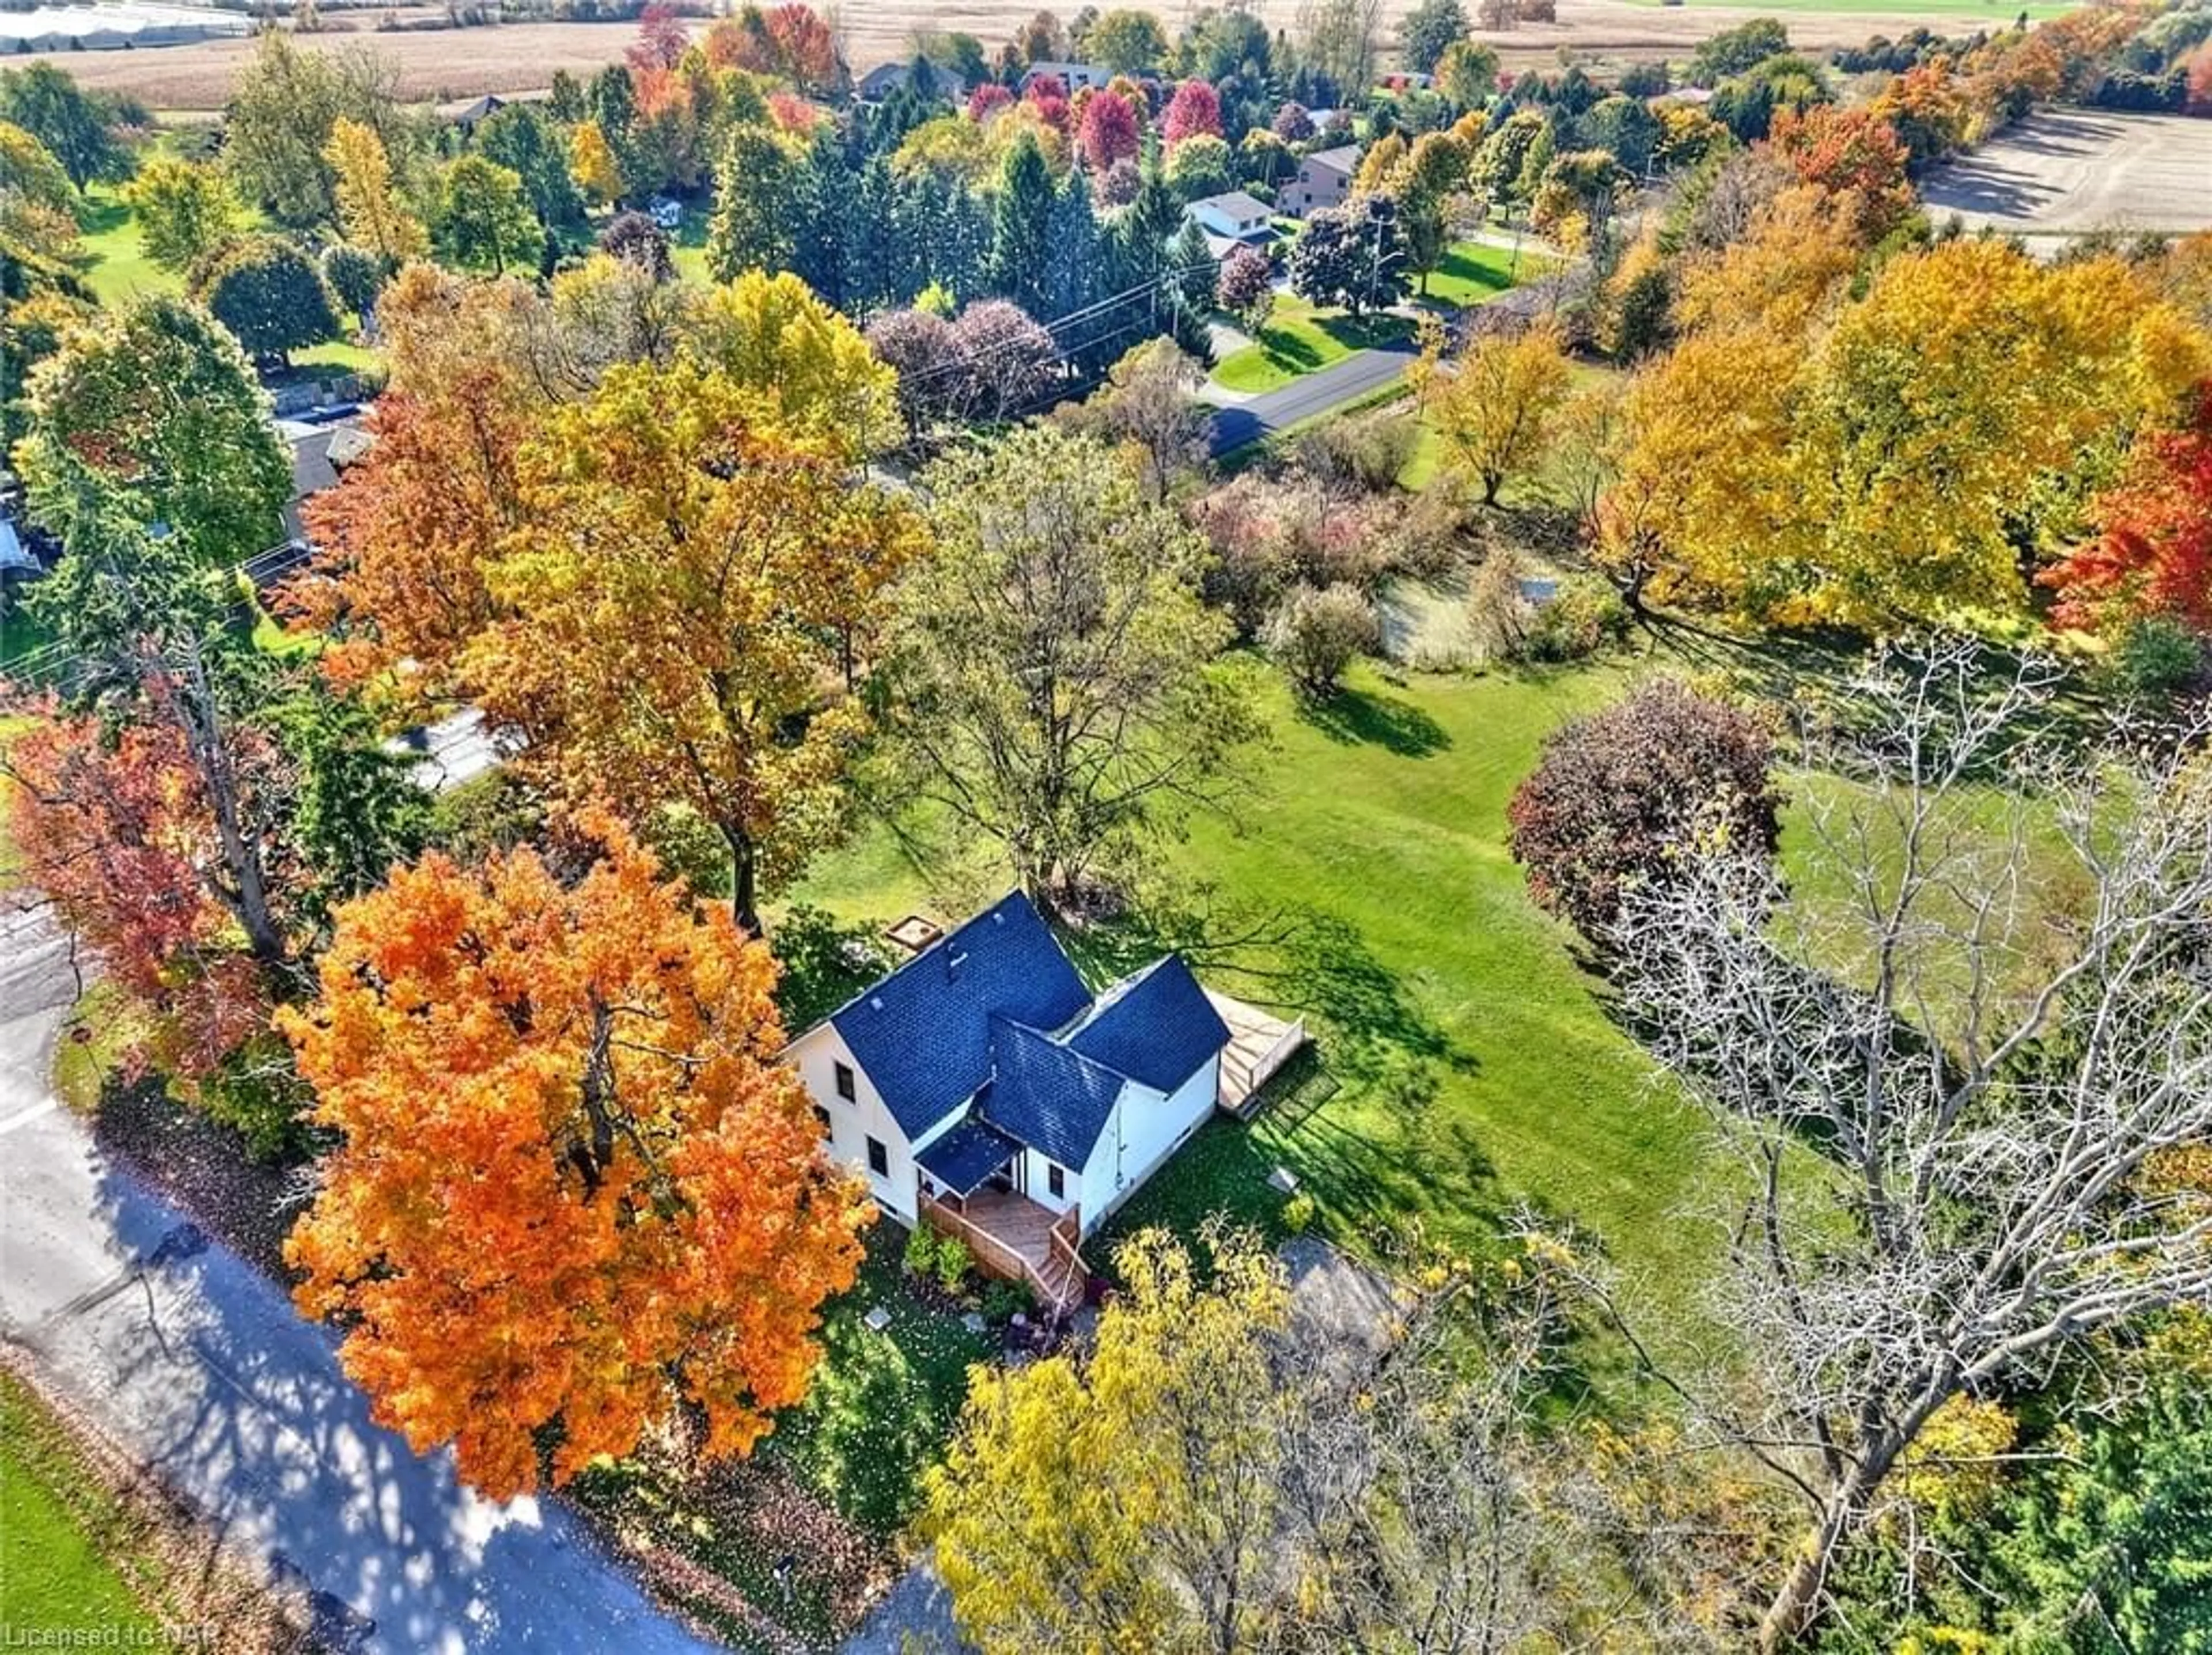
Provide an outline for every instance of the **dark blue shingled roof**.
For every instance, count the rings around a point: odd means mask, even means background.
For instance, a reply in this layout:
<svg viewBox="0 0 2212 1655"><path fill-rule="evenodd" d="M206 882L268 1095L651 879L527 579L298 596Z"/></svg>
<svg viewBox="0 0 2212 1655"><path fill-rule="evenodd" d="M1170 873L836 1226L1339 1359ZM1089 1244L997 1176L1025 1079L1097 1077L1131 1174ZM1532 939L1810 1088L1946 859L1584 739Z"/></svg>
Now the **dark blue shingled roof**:
<svg viewBox="0 0 2212 1655"><path fill-rule="evenodd" d="M1001 1017L992 1025L994 1076L979 1106L988 1120L1060 1165L1079 1169L1085 1164L1125 1082L1124 1077L1055 1042L1036 1030Z"/></svg>
<svg viewBox="0 0 2212 1655"><path fill-rule="evenodd" d="M935 1178L940 1186L964 1198L1021 1150L1022 1145L972 1115L951 1129L921 1152L917 1158L921 1166Z"/></svg>
<svg viewBox="0 0 2212 1655"><path fill-rule="evenodd" d="M1230 1042L1230 1031L1181 957L1169 954L1139 974L1117 995L1109 1001L1067 1040L1068 1047L1107 1068L1162 1092L1173 1092Z"/></svg>
<svg viewBox="0 0 2212 1655"><path fill-rule="evenodd" d="M1027 897L1017 891L960 927L832 1015L831 1020L909 1140L919 1135L991 1079L993 1018L1049 1030L1064 1025L1085 1009L1091 997Z"/></svg>

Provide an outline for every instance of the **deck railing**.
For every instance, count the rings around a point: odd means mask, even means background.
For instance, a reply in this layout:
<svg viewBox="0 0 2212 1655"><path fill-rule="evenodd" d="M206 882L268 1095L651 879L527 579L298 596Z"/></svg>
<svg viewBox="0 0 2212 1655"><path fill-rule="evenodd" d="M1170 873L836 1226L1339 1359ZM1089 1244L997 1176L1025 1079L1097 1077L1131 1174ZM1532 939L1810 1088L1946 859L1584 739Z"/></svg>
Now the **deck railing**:
<svg viewBox="0 0 2212 1655"><path fill-rule="evenodd" d="M1059 1288L1048 1284L1045 1273L1024 1252L1005 1243L962 1213L924 1192L919 1198L921 1218L940 1232L956 1236L966 1244L986 1274L1028 1283L1042 1304L1063 1313L1079 1293L1088 1272L1075 1245L1077 1208L1070 1208L1048 1232L1048 1258L1066 1257L1072 1271Z"/></svg>

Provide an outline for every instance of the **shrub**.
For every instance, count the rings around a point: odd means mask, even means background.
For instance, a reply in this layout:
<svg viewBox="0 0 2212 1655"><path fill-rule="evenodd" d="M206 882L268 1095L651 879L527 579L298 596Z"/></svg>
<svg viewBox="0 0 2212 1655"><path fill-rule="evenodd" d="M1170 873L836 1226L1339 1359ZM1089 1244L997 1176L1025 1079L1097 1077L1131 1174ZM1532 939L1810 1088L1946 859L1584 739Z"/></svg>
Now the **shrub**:
<svg viewBox="0 0 2212 1655"><path fill-rule="evenodd" d="M215 1072L199 1082L198 1101L204 1113L239 1130L252 1159L264 1162L298 1159L308 1147L308 1129L303 1111L313 1101L292 1066L289 1048L283 1039L270 1033L251 1039L224 1058Z"/></svg>
<svg viewBox="0 0 2212 1655"><path fill-rule="evenodd" d="M1014 1315L1034 1311L1036 1303L1033 1293L1026 1282L1018 1283L994 1278L986 1283L981 1293L979 1310L987 1321L995 1325L1002 1325L1011 1321Z"/></svg>
<svg viewBox="0 0 2212 1655"><path fill-rule="evenodd" d="M1382 633L1375 609L1365 595L1351 584L1340 583L1323 589L1303 588L1291 595L1267 625L1267 648L1284 665L1302 692L1319 699L1333 696L1354 656L1379 648Z"/></svg>
<svg viewBox="0 0 2212 1655"><path fill-rule="evenodd" d="M1747 854L1771 857L1778 841L1781 793L1770 776L1772 737L1760 721L1735 705L1699 696L1677 679L1648 679L1613 706L1565 725L1547 739L1538 766L1517 789L1508 808L1510 853L1527 870L1531 893L1540 905L1567 918L1593 943L1602 943L1630 887L1667 879L1678 846L1693 836L1718 832Z"/></svg>
<svg viewBox="0 0 2212 1655"><path fill-rule="evenodd" d="M1467 624L1482 660L1520 660L1530 630L1535 620L1534 609L1521 590L1521 561L1509 547L1492 550L1475 572L1466 601Z"/></svg>
<svg viewBox="0 0 2212 1655"><path fill-rule="evenodd" d="M905 1269L917 1277L930 1277L937 1274L939 1260L939 1239L936 1232L921 1224L917 1224L910 1232L904 1250L902 1261Z"/></svg>
<svg viewBox="0 0 2212 1655"><path fill-rule="evenodd" d="M670 280L676 272L669 236L648 214L630 209L616 214L601 233L597 246L602 251L634 266L657 282Z"/></svg>
<svg viewBox="0 0 2212 1655"><path fill-rule="evenodd" d="M935 1275L940 1285L948 1292L957 1292L973 1268L973 1256L968 1245L957 1237L948 1235L940 1238L936 1244Z"/></svg>
<svg viewBox="0 0 2212 1655"><path fill-rule="evenodd" d="M1310 1193L1302 1190L1291 1196L1284 1207L1281 1217L1285 1227L1293 1234L1302 1234L1310 1227L1317 1214L1316 1202Z"/></svg>
<svg viewBox="0 0 2212 1655"><path fill-rule="evenodd" d="M2150 700L2166 701L2188 687L2201 673L2205 660L2202 639L2183 623L2168 616L2146 616L2130 623L2110 658L2110 672L2123 692Z"/></svg>
<svg viewBox="0 0 2212 1655"><path fill-rule="evenodd" d="M1324 484L1376 492L1395 489L1397 478L1413 456L1419 437L1419 424L1413 415L1393 407L1344 420L1326 422L1302 435L1295 442L1294 455L1299 465Z"/></svg>
<svg viewBox="0 0 2212 1655"><path fill-rule="evenodd" d="M1561 581L1553 599L1538 608L1521 646L1521 655L1534 661L1562 662L1583 659L1625 638L1632 621L1625 604L1613 587L1601 578L1587 575L1571 576Z"/></svg>

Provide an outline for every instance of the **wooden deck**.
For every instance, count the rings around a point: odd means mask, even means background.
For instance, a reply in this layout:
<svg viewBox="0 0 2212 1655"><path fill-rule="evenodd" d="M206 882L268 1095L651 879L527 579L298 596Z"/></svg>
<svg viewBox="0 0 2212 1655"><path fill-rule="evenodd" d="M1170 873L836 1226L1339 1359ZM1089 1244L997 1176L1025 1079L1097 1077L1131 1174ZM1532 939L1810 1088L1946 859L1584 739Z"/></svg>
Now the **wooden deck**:
<svg viewBox="0 0 2212 1655"><path fill-rule="evenodd" d="M1243 1117L1262 1086L1308 1039L1303 1017L1287 1023L1245 1003L1209 989L1204 992L1231 1031L1231 1040L1222 1054L1217 1104L1221 1109Z"/></svg>
<svg viewBox="0 0 2212 1655"><path fill-rule="evenodd" d="M1080 1302L1089 1272L1075 1244L1080 1220L1076 1208L1057 1215L1041 1204L1012 1191L987 1186L972 1193L958 1208L926 1194L920 1197L921 1218L933 1229L963 1238L987 1275L1030 1284L1046 1309L1062 1314Z"/></svg>

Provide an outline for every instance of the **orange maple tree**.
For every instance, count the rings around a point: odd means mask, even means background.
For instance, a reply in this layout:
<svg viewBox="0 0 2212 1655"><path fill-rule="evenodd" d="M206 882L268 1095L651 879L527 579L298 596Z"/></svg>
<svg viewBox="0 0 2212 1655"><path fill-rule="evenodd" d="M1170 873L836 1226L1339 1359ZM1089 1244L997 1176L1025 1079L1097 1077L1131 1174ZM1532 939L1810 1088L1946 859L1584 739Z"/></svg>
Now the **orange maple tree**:
<svg viewBox="0 0 2212 1655"><path fill-rule="evenodd" d="M770 997L776 969L766 948L741 936L726 911L696 905L607 811L593 807L578 818L599 855L569 885L535 851L521 849L471 872L434 853L338 911L314 1004L278 1017L317 1098L313 1117L343 1140L323 1164L322 1190L287 1245L303 1311L345 1321L344 1367L419 1451L450 1441L465 1481L499 1499L537 1486L543 1433L556 1483L599 1457L631 1452L647 1427L686 1403L703 1415L706 1455L743 1454L805 1390L820 1354L813 1335L823 1301L854 1281L866 1212L858 1185L828 1159L799 1081L775 1059L784 1038Z"/></svg>
<svg viewBox="0 0 2212 1655"><path fill-rule="evenodd" d="M2212 380L2196 386L2191 418L2181 429L2154 432L2138 441L2120 482L2099 497L2096 510L2101 533L2042 575L2040 581L2062 592L2056 616L2063 624L2092 628L2150 612L2178 617L2199 630L2212 626Z"/></svg>

